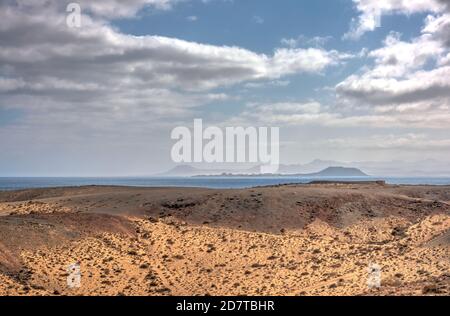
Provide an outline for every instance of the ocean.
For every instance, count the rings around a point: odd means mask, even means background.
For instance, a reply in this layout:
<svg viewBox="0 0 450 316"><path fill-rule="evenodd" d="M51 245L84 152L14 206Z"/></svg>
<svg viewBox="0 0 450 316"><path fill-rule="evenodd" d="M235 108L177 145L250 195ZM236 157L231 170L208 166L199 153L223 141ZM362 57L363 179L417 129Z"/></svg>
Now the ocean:
<svg viewBox="0 0 450 316"><path fill-rule="evenodd" d="M228 189L249 188L261 186L267 186L285 184L302 184L317 180L336 181L361 181L384 180L389 184L394 184L417 185L421 184L428 185L450 185L450 178L404 177L377 177L379 178L365 177L329 178L270 177L109 177L34 177L0 177L0 190L15 190L37 188L62 187L73 186L100 185L126 186L147 187L192 187L205 188Z"/></svg>

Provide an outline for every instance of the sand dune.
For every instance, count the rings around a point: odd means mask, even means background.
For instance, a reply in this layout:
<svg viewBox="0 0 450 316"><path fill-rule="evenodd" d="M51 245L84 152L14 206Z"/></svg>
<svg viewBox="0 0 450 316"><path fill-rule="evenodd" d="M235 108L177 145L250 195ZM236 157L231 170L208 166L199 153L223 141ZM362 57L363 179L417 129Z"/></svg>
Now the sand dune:
<svg viewBox="0 0 450 316"><path fill-rule="evenodd" d="M0 192L0 295L300 295L450 295L450 257L449 248L450 220L450 187L414 186L389 186L373 184L318 184L269 187L244 190L227 190L103 187L61 188ZM367 286L369 264L381 266L381 288L371 289ZM78 263L81 270L81 288L67 287L68 266Z"/></svg>

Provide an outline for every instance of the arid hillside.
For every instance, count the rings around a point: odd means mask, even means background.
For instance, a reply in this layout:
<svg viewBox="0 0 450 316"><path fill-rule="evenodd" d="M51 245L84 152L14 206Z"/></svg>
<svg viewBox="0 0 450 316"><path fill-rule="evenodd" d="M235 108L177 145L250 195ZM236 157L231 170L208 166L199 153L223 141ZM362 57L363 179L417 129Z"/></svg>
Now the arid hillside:
<svg viewBox="0 0 450 316"><path fill-rule="evenodd" d="M309 295L450 295L450 187L416 186L392 186L368 183L363 184L332 184L292 185L241 190L211 190L201 189L102 187L61 188L0 192L0 295ZM368 286L369 266L380 266L381 288ZM74 264L81 270L80 287L70 287L67 282Z"/></svg>

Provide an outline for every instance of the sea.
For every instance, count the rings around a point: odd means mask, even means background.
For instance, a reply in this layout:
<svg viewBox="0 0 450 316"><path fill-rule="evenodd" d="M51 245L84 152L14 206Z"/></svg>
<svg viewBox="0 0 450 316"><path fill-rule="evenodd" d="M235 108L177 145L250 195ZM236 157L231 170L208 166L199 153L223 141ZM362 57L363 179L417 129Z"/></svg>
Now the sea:
<svg viewBox="0 0 450 316"><path fill-rule="evenodd" d="M104 186L121 186L144 187L179 187L200 188L223 189L236 189L289 184L305 184L314 181L367 181L384 180L387 184L401 185L450 185L450 177L445 177L439 178L433 177L356 177L334 178L323 177L317 178L281 177L221 177L216 177L0 177L0 191L16 190L38 188L65 187L72 187L93 185Z"/></svg>

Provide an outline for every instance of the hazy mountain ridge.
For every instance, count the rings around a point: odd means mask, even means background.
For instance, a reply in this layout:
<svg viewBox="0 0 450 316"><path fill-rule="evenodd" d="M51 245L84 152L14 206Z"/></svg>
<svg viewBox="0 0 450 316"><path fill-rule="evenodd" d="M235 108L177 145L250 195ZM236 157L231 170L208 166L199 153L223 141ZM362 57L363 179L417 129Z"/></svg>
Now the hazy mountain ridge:
<svg viewBox="0 0 450 316"><path fill-rule="evenodd" d="M298 176L309 177L366 177L370 176L368 175L357 168L335 167L329 167L317 173L303 174L302 174Z"/></svg>
<svg viewBox="0 0 450 316"><path fill-rule="evenodd" d="M174 168L164 175L169 176L227 176L264 176L263 174L252 172L247 171L243 173L236 172L231 172L224 170L204 170L195 168L195 167L183 165L184 166L178 166ZM301 174L284 174L280 173L275 175L282 176L287 176L310 177L367 177L368 175L357 168L339 167L328 167L318 172Z"/></svg>
<svg viewBox="0 0 450 316"><path fill-rule="evenodd" d="M307 164L280 164L278 175L290 175L294 176L298 175L313 174L317 173L331 167L356 168L364 171L364 174L368 174L374 176L399 177L446 177L450 176L450 165L444 162L433 160L426 160L414 162L406 162L398 160L381 162L341 162L337 161L317 159ZM225 167L218 169L211 169L196 167L189 165L178 165L170 170L157 175L166 177L183 176L208 176L225 174L232 175L260 175L260 166L255 166L244 169L236 169Z"/></svg>

